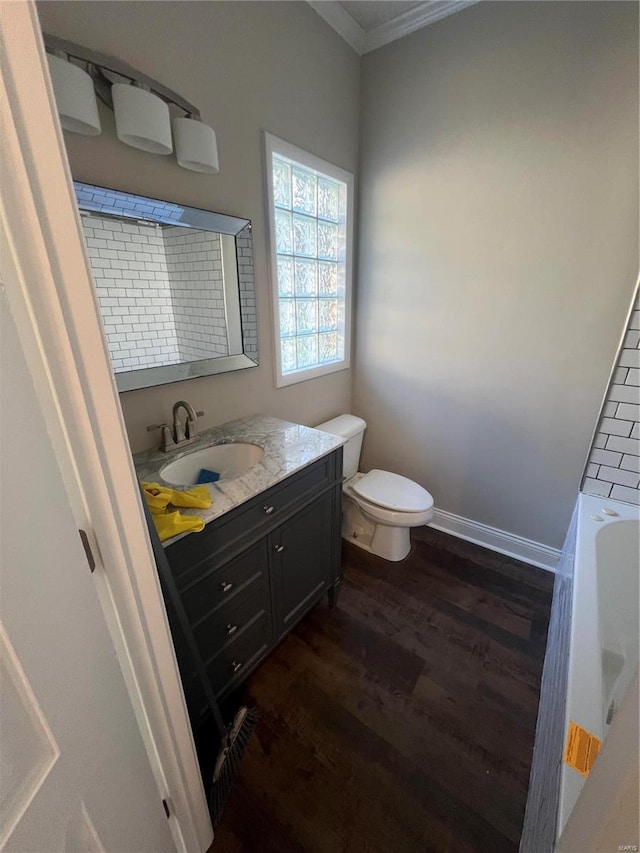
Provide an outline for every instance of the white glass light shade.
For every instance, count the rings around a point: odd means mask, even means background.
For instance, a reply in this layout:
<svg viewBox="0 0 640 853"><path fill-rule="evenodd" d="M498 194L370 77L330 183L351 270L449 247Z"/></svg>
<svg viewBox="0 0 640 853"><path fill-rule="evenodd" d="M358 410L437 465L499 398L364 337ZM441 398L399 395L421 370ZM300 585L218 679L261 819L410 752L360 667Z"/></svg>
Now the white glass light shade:
<svg viewBox="0 0 640 853"><path fill-rule="evenodd" d="M113 102L117 137L124 143L147 152L166 155L171 153L173 149L172 145L170 116L167 104L153 93L133 85L117 83L112 86L111 91Z"/></svg>
<svg viewBox="0 0 640 853"><path fill-rule="evenodd" d="M182 117L173 119L173 130L175 143L176 157L179 165L190 170L206 173L219 173L219 167L216 136L212 128L198 120Z"/></svg>
<svg viewBox="0 0 640 853"><path fill-rule="evenodd" d="M101 133L101 128L93 82L89 74L81 68L58 56L48 54L47 56L54 93L61 124L64 130L85 135L97 135Z"/></svg>

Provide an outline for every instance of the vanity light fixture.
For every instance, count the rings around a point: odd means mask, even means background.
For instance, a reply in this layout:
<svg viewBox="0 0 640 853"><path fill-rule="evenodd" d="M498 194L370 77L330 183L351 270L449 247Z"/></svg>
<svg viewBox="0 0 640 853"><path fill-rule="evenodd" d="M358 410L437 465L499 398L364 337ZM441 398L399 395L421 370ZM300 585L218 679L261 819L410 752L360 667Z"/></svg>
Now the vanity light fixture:
<svg viewBox="0 0 640 853"><path fill-rule="evenodd" d="M171 153L175 147L177 161L181 167L194 171L212 174L219 172L216 136L212 128L202 122L199 110L179 95L121 60L89 49L48 34L44 34L55 97L63 129L87 135L98 135L101 131L95 95L114 112L117 137L124 143L147 152L166 155ZM171 118L169 106L180 111L185 115Z"/></svg>
<svg viewBox="0 0 640 853"><path fill-rule="evenodd" d="M112 85L111 90L117 137L126 144L150 153L169 155L173 150L169 108L164 101L149 90L134 82L134 84L116 83Z"/></svg>
<svg viewBox="0 0 640 853"><path fill-rule="evenodd" d="M180 166L190 170L206 173L219 173L219 167L216 138L215 133L212 128L195 118L189 117L179 117L173 119L173 132L175 141L176 157Z"/></svg>
<svg viewBox="0 0 640 853"><path fill-rule="evenodd" d="M62 127L66 130L85 135L98 135L101 131L97 102L92 79L89 73L69 61L66 54L61 53L49 54L47 58L57 106Z"/></svg>

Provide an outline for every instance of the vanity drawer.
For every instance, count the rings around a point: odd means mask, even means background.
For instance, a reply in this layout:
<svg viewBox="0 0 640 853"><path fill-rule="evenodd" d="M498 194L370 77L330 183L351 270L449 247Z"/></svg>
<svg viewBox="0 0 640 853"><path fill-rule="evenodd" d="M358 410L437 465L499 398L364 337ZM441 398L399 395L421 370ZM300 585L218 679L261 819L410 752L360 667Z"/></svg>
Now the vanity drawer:
<svg viewBox="0 0 640 853"><path fill-rule="evenodd" d="M216 696L220 696L232 686L245 678L246 674L271 646L272 642L270 620L269 614L261 611L252 621L232 642L228 644L211 660L206 668Z"/></svg>
<svg viewBox="0 0 640 853"><path fill-rule="evenodd" d="M241 594L234 600L223 604L212 614L206 617L198 624L194 626L193 631L202 659L208 664L224 647L231 644L255 621L256 617L269 613L270 607L268 588L266 583L260 582L256 590L252 584L252 595Z"/></svg>
<svg viewBox="0 0 640 853"><path fill-rule="evenodd" d="M242 545L242 538L255 537L268 532L302 503L330 486L341 474L341 447L268 490L207 524L202 532L189 535L167 548L167 555L174 574L180 587L190 583L195 574L216 563L217 559L238 550Z"/></svg>
<svg viewBox="0 0 640 853"><path fill-rule="evenodd" d="M181 590L180 595L184 609L192 627L208 617L212 617L221 609L236 605L239 600L252 595L259 588L268 589L267 573L268 567L267 542L262 540L239 556L230 560L221 566L212 567L195 579L185 588Z"/></svg>
<svg viewBox="0 0 640 853"><path fill-rule="evenodd" d="M246 508L238 507L237 517L230 517L226 523L224 517L220 519L226 537L233 538L241 535L266 519L269 525L279 521L285 513L298 506L301 502L328 487L335 478L335 468L333 454L321 459L266 491L262 496L247 503Z"/></svg>

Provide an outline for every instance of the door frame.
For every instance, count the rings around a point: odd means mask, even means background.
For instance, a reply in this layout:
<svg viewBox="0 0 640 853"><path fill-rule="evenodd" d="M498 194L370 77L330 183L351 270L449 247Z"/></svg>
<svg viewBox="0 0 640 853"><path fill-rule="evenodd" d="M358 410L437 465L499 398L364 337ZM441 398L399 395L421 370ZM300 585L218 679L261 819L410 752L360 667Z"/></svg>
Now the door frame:
<svg viewBox="0 0 640 853"><path fill-rule="evenodd" d="M171 637L116 386L106 346L85 249L62 132L58 120L36 8L32 0L0 4L0 50L3 72L0 82L0 151L2 195L0 202L0 261L1 283L20 338L78 527L86 531L96 564L93 578L158 788L159 798L167 801L170 825L177 851L201 853L211 845L213 833ZM21 415L16 411L16 429Z"/></svg>

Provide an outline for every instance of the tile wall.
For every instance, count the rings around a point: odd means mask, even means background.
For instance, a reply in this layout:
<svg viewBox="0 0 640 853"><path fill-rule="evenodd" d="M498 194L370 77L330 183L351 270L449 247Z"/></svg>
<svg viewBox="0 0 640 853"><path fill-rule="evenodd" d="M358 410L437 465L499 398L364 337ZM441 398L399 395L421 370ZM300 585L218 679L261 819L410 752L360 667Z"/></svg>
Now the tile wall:
<svg viewBox="0 0 640 853"><path fill-rule="evenodd" d="M590 453L582 486L584 492L638 504L640 500L640 296L637 295L623 343L602 410L597 432Z"/></svg>
<svg viewBox="0 0 640 853"><path fill-rule="evenodd" d="M228 353L219 235L182 228L124 222L94 215L81 217L113 368L118 372L214 357Z"/></svg>
<svg viewBox="0 0 640 853"><path fill-rule="evenodd" d="M113 367L116 372L181 362L173 314L171 287L160 226L123 222L106 217L93 216L82 216L83 228Z"/></svg>
<svg viewBox="0 0 640 853"><path fill-rule="evenodd" d="M163 230L167 265L171 286L175 325L182 361L188 361L228 355L228 344L225 311L221 252L219 235L213 232L199 231L178 227L168 227Z"/></svg>

